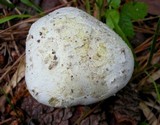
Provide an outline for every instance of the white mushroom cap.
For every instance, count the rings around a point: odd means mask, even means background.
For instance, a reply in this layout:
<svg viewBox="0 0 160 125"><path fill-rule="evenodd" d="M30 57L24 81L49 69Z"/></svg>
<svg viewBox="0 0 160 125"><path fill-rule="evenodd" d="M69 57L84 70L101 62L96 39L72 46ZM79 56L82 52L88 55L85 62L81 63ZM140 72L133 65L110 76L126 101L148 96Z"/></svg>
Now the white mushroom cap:
<svg viewBox="0 0 160 125"><path fill-rule="evenodd" d="M67 107L77 105L84 105L91 104L104 99L113 95L125 86L131 77L133 71L134 65L134 61L132 53L128 46L125 43L115 32L110 29L104 24L96 19L85 12L81 10L71 7L66 7L57 10L41 18L32 25L29 31L26 44L26 83L29 91L33 97L41 103L49 106L58 107Z"/></svg>

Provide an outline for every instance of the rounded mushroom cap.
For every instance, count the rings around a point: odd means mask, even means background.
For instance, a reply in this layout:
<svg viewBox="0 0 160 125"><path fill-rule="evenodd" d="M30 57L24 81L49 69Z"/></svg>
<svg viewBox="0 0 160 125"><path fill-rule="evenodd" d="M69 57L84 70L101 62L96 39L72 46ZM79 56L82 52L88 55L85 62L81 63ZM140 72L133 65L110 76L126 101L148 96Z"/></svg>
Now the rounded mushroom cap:
<svg viewBox="0 0 160 125"><path fill-rule="evenodd" d="M65 7L52 12L45 16L41 18L32 25L29 31L26 44L26 74L25 76L28 89L32 96L41 103L49 106L58 107L67 107L77 105L84 105L91 104L104 99L108 97L113 95L125 86L131 77L133 71L134 65L134 61L132 53L128 46L125 43L115 32L110 29L104 24L96 19L85 12L81 10L71 7Z"/></svg>

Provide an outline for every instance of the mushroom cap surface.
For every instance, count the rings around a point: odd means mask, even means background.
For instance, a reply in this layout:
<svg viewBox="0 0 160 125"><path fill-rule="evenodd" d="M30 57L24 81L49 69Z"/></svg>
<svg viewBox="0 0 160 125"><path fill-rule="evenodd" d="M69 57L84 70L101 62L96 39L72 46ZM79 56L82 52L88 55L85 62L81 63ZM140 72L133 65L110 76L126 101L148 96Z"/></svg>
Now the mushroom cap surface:
<svg viewBox="0 0 160 125"><path fill-rule="evenodd" d="M125 86L128 82L132 75L134 67L134 61L132 53L130 49L126 44L115 32L110 29L104 24L98 20L91 16L85 12L79 9L71 7L66 7L54 11L36 21L31 27L28 34L26 44L26 67L25 76L27 87L32 96L39 102L46 105L54 107L68 107L78 105L86 105L94 103L100 101L109 97L113 95Z"/></svg>

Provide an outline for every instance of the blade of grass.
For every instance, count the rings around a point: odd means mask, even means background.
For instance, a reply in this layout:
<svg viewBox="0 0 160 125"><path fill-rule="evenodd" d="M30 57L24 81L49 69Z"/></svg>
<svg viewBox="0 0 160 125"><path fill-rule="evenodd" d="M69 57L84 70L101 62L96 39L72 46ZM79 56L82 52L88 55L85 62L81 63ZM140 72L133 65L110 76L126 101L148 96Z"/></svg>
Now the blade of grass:
<svg viewBox="0 0 160 125"><path fill-rule="evenodd" d="M37 5L32 1L28 0L20 0L21 2L28 6L33 8L40 13L44 11Z"/></svg>
<svg viewBox="0 0 160 125"><path fill-rule="evenodd" d="M97 0L95 1L98 7L101 8L102 8L104 1L105 0Z"/></svg>
<svg viewBox="0 0 160 125"><path fill-rule="evenodd" d="M31 17L31 15L27 15L24 14L20 15L13 15L5 17L0 19L0 24L4 23L13 19L18 18L26 18Z"/></svg>
<svg viewBox="0 0 160 125"><path fill-rule="evenodd" d="M86 0L86 9L89 14L91 14L91 9L89 0Z"/></svg>
<svg viewBox="0 0 160 125"><path fill-rule="evenodd" d="M159 68L160 68L160 64L158 63L157 63L153 65L154 67Z"/></svg>
<svg viewBox="0 0 160 125"><path fill-rule="evenodd" d="M145 70L146 71L144 71L147 76L149 77L153 84L156 92L158 101L160 101L160 92L158 88L157 84L152 78L149 73Z"/></svg>
<svg viewBox="0 0 160 125"><path fill-rule="evenodd" d="M100 20L102 16L102 11L104 0L96 0L96 5L98 12L98 19Z"/></svg>
<svg viewBox="0 0 160 125"><path fill-rule="evenodd" d="M153 57L154 51L155 53L155 48L157 40L159 34L160 28L160 18L159 18L156 29L155 33L153 37L152 43L151 44L151 48L149 58L147 64L148 65L150 65Z"/></svg>
<svg viewBox="0 0 160 125"><path fill-rule="evenodd" d="M141 122L140 125L150 125L146 122Z"/></svg>

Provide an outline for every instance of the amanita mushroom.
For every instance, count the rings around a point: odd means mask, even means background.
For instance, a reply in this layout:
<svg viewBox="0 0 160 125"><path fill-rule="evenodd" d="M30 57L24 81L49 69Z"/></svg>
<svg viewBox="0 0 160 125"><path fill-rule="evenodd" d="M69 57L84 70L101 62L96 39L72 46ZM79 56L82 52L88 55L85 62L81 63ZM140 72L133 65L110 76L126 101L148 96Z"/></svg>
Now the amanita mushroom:
<svg viewBox="0 0 160 125"><path fill-rule="evenodd" d="M104 24L96 19L85 12L79 9L71 7L65 7L52 12L45 16L41 18L32 25L29 31L26 44L26 72L25 76L27 86L29 91L34 98L39 102L46 105L54 107L68 107L78 105L85 105L94 103L100 101L109 97L116 93L126 85L131 77L133 71L134 65L134 61L132 53L130 49L126 44L115 32L110 29Z"/></svg>

